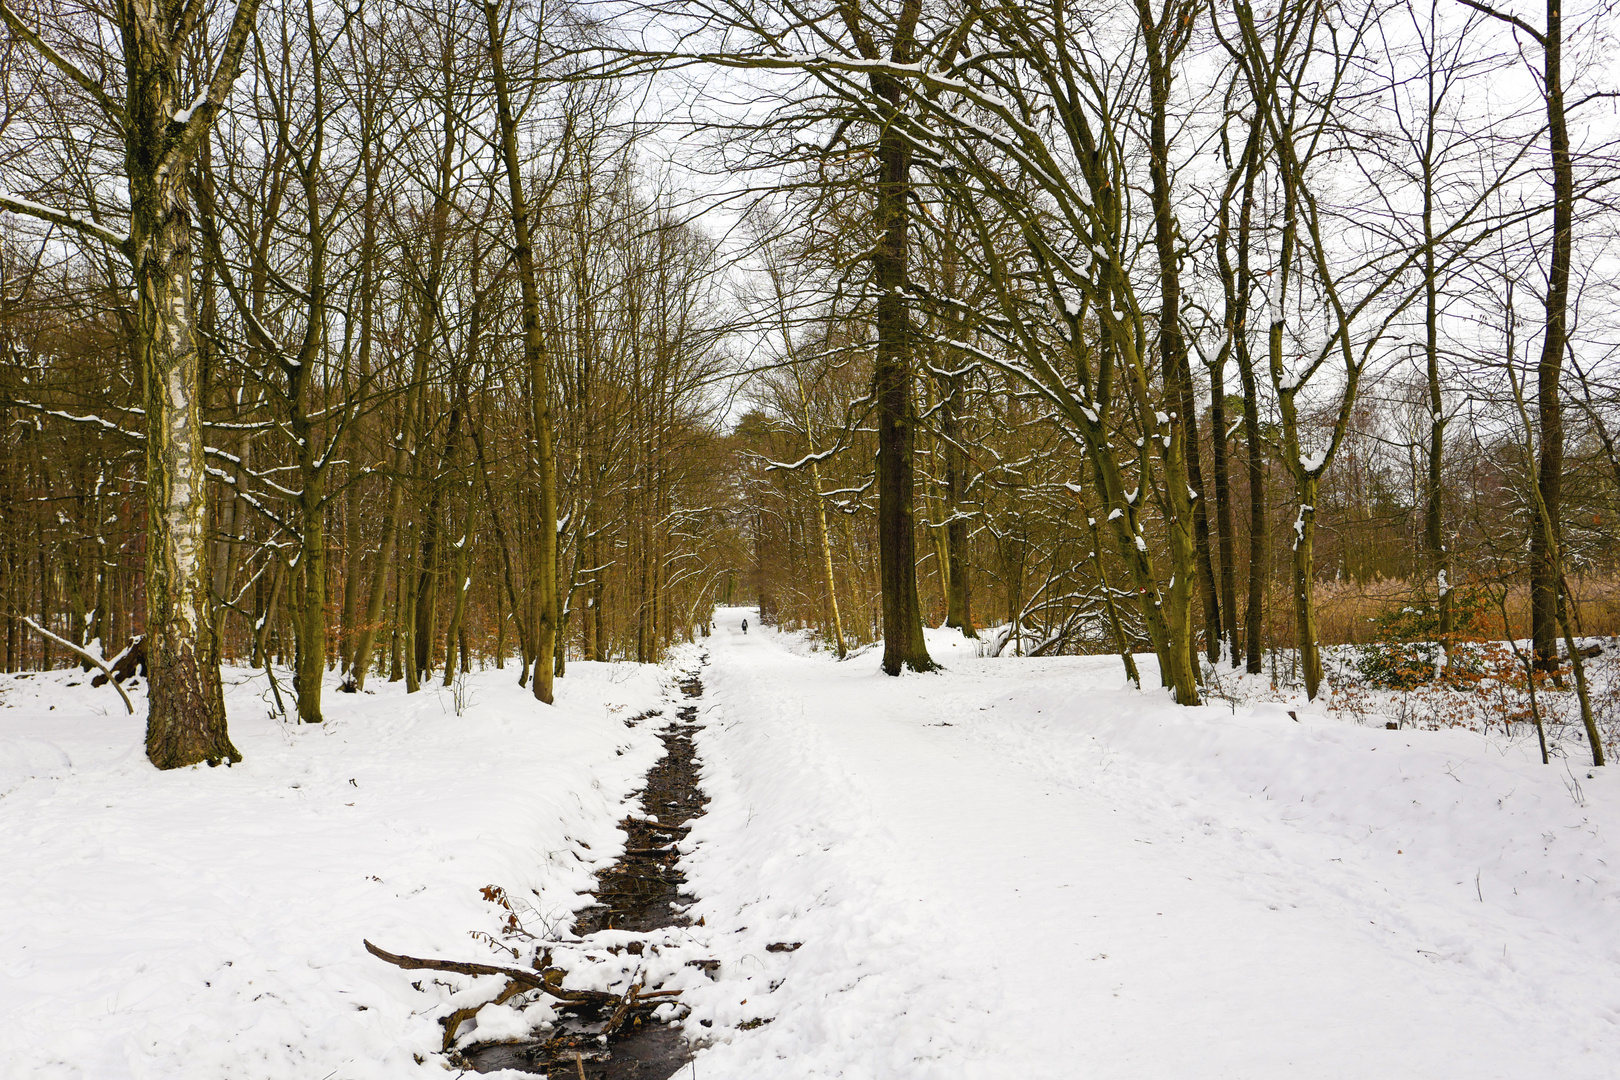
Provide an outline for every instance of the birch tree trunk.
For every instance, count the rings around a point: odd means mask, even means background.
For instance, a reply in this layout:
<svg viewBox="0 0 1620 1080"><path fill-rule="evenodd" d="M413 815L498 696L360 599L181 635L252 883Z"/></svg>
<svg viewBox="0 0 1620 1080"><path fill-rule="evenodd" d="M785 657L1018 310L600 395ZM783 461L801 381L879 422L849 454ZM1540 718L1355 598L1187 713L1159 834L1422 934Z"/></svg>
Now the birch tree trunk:
<svg viewBox="0 0 1620 1080"><path fill-rule="evenodd" d="M159 769L242 759L228 736L219 670L218 642L211 613L210 545L213 524L209 513L191 280L194 261L187 175L198 149L235 76L258 0L241 2L203 109L186 109L182 71L192 24L179 8L153 0L126 0L120 7L127 91L124 109L126 170L131 204L131 227L127 245L136 283L136 341L147 423L146 473L148 528L146 575L149 702L146 743L148 757Z"/></svg>
<svg viewBox="0 0 1620 1080"><path fill-rule="evenodd" d="M228 737L218 666L218 649L210 607L209 542L211 531L198 384L198 354L192 321L191 269L193 261L190 214L182 170L155 171L148 166L163 141L161 116L166 120L178 98L178 82L161 57L142 56L139 50L130 59L132 131L128 157L132 212L131 244L135 253L137 339L147 421L146 467L148 532L146 572L149 709L146 742L148 757L159 769L241 759ZM132 33L126 25L126 40L142 38L146 26ZM131 4L131 22L141 21Z"/></svg>
<svg viewBox="0 0 1620 1080"><path fill-rule="evenodd" d="M185 67L196 57L201 7L148 0L124 0L116 9L125 81L124 102L113 101L101 80L92 79L51 48L2 0L0 20L89 97L121 132L130 202L130 230L126 237L72 215L8 197L0 197L0 207L52 222L119 249L133 267L136 298L132 339L145 403L148 530L146 574L149 705L146 744L149 759L160 769L242 759L227 734L219 671L219 650L211 604L210 543L212 534L201 422L200 362L191 285L193 258L188 175L237 76L260 0L240 0L211 69L188 80ZM202 88L202 94L183 98L188 86Z"/></svg>

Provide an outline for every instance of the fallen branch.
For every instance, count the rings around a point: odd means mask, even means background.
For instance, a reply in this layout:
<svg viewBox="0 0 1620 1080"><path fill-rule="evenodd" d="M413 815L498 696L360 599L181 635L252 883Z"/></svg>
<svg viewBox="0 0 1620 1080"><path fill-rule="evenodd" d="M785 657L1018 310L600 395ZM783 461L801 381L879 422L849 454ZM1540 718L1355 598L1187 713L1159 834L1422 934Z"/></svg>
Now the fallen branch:
<svg viewBox="0 0 1620 1080"><path fill-rule="evenodd" d="M417 958L388 952L363 939L364 945L368 952L380 959L406 970L440 970L469 975L494 975L504 977L529 989L541 990L562 1000L596 1000L589 992L563 991L559 985L562 973L556 969L545 971L534 971L489 964Z"/></svg>
<svg viewBox="0 0 1620 1080"><path fill-rule="evenodd" d="M469 975L491 975L503 977L524 989L538 990L561 1001L603 1007L618 1006L622 1003L619 995L598 991L564 989L561 983L566 974L562 969L548 966L535 970L480 963L420 958L390 953L364 939L364 947L373 955L404 970L437 970ZM678 996L680 990L637 992L641 1000Z"/></svg>
<svg viewBox="0 0 1620 1080"><path fill-rule="evenodd" d="M95 665L108 676L107 680L117 691L125 704L128 714L133 715L134 711L132 703L127 694L114 676L112 670L105 661L70 641L59 636L40 626L25 615L20 621L43 636L69 649L87 661Z"/></svg>
<svg viewBox="0 0 1620 1080"><path fill-rule="evenodd" d="M633 982L629 987L609 1018L603 1029L604 1034L610 1035L617 1031L624 1021L630 1010L635 1004L641 985Z"/></svg>
<svg viewBox="0 0 1620 1080"><path fill-rule="evenodd" d="M458 1009L440 1020L445 1029L442 1051L448 1053L453 1047L456 1035L461 1025L468 1020L473 1019L486 1004L501 1005L517 994L525 992L525 988L512 981L508 981L507 985L493 1001Z"/></svg>

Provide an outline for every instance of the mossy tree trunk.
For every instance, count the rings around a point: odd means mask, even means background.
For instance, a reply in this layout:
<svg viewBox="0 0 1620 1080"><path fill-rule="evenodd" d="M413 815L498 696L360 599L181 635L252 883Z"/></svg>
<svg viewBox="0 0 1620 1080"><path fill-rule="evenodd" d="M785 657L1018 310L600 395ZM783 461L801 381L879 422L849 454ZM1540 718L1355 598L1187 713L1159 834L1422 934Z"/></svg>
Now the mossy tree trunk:
<svg viewBox="0 0 1620 1080"><path fill-rule="evenodd" d="M521 314L525 359L529 374L537 520L535 541L534 620L535 665L532 688L535 699L550 705L553 700L560 606L558 593L557 504L549 361L541 323L540 300L530 230L530 212L524 187L516 114L513 110L504 57L504 30L495 1L485 0L484 5L500 132L500 148L507 181L514 242L514 254L521 290Z"/></svg>

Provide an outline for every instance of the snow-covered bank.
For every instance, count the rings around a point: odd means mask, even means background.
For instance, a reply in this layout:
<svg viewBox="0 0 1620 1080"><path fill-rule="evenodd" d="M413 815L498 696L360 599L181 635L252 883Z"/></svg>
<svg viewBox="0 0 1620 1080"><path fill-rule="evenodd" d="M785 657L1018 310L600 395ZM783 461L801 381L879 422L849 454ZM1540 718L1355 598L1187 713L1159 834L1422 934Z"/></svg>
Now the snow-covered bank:
<svg viewBox="0 0 1620 1080"><path fill-rule="evenodd" d="M157 773L141 752L145 709L129 718L110 688L93 689L78 671L0 678L0 998L0 1076L8 1078L390 1078L444 1075L436 1059L415 1060L439 1048L445 992L364 953L361 937L405 953L475 957L489 952L469 932L499 933L505 913L479 893L491 883L507 890L531 931L555 925L581 904L595 867L617 855L624 798L662 751L652 731L623 721L664 703L666 669L576 663L559 683L556 709L538 707L509 669L470 675L461 716L449 690L406 696L401 685L375 684L376 694L327 693L325 725L300 728L269 718L262 675L226 670L231 735L246 759L236 767Z"/></svg>
<svg viewBox="0 0 1620 1080"><path fill-rule="evenodd" d="M822 1077L1433 1077L1612 1076L1620 1042L1620 777L1570 764L1540 765L1533 745L1463 731L1388 731L1276 705L1182 709L1125 686L1116 657L981 661L946 637L930 635L945 674L887 680L868 656L845 664L795 655L768 631L737 632L743 611L722 611L706 680L713 703L698 742L710 807L691 832L686 869L720 969L718 982L686 995L714 1042L694 1063L704 1080Z"/></svg>

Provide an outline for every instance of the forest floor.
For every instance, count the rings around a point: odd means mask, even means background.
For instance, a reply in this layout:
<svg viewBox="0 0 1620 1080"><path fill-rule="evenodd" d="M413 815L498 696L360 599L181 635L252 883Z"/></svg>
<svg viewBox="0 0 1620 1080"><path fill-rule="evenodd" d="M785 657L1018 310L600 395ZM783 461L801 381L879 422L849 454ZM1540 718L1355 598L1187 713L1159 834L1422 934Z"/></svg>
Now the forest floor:
<svg viewBox="0 0 1620 1080"><path fill-rule="evenodd" d="M681 989L682 1029L697 1045L683 1078L1365 1078L1609 1077L1620 1049L1620 775L1581 766L1575 751L1542 766L1533 739L1471 729L1395 730L1316 705L1227 701L1187 710L1125 684L1117 658L987 659L956 635L929 631L940 674L886 679L869 652L839 664L800 637L760 628L752 610L719 611L693 737L707 807L678 845L688 925L661 931L667 961L655 985ZM681 649L668 668L573 664L556 711L539 710L505 671L472 675L458 716L451 691L330 696L327 725L298 728L268 715L258 677L230 672L232 733L247 760L233 768L158 775L141 757L141 721L75 671L0 679L0 1055L0 1077L368 1078L446 1075L439 1016L494 998L499 980L398 970L364 953L361 938L409 955L514 963L502 947L570 937L571 918L626 843L621 818L652 813L635 794L662 748L651 710L674 711L676 679L701 650ZM548 1004L484 1010L462 1040L523 1035L553 1017ZM608 929L580 946L624 944ZM495 884L512 910L480 894Z"/></svg>

